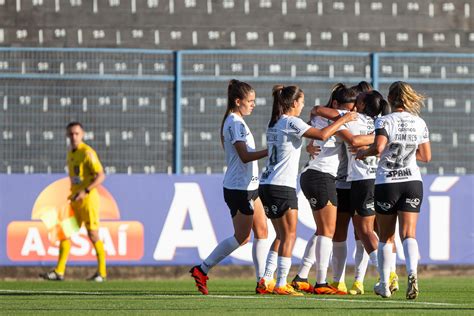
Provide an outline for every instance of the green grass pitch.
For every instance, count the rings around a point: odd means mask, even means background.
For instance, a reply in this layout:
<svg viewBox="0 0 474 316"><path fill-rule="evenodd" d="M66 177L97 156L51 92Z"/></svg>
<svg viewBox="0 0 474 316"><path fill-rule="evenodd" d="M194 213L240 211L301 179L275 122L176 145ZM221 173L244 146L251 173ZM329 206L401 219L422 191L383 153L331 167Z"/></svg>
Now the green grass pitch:
<svg viewBox="0 0 474 316"><path fill-rule="evenodd" d="M249 279L211 279L208 284L211 295L204 296L197 292L192 279L148 281L128 281L112 280L101 284L82 281L51 282L43 281L0 281L0 315L42 314L82 315L86 314L103 315L150 315L154 314L181 315L211 314L216 315L240 314L253 315L298 315L319 313L345 315L366 315L370 314L383 315L425 315L429 314L446 315L474 315L474 277L440 277L420 278L420 297L414 301L406 301L405 296L406 280L402 278L399 291L391 298L385 299L375 296L371 290L375 279L370 278L365 281L366 294L361 296L324 296L306 295L302 297L285 297L273 295L255 295L255 283Z"/></svg>

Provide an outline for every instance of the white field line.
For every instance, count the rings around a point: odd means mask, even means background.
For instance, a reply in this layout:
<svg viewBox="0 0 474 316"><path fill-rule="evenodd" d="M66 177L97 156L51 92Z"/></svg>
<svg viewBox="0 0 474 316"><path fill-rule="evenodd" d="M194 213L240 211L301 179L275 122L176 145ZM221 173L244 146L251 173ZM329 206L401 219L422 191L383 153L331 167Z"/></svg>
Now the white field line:
<svg viewBox="0 0 474 316"><path fill-rule="evenodd" d="M256 295L252 296L215 295L192 295L160 294L142 294L141 296L164 298L174 298L197 297L204 298L243 299L273 299L277 296ZM100 292L78 291L47 290L40 290L36 291L28 290L20 290L0 289L0 294L4 293L19 294L63 294L96 295L116 295L116 292ZM449 303L431 302L409 301L398 301L386 299L380 299L381 302L392 304L426 305L429 306L465 306L470 304L459 304ZM351 302L354 303L373 303L375 300L347 299L340 298L314 297L304 296L306 297L296 297L292 299L306 300L325 301Z"/></svg>

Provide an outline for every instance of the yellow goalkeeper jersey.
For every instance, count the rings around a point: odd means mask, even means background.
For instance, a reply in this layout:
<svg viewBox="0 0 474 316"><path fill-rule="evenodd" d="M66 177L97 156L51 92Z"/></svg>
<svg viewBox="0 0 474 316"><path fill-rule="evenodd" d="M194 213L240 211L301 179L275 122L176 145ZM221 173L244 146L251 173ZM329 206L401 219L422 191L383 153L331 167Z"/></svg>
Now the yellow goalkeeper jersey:
<svg viewBox="0 0 474 316"><path fill-rule="evenodd" d="M67 154L67 159L68 173L71 180L71 196L73 196L90 185L93 181L99 172L103 171L102 165L95 151L91 147L84 143L81 143L76 150L70 150Z"/></svg>

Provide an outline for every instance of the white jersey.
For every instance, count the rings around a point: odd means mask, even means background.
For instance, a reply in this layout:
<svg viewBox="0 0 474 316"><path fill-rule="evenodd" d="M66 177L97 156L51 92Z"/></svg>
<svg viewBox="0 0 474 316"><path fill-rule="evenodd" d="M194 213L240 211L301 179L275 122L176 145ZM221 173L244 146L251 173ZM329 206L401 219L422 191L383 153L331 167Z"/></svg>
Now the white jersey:
<svg viewBox="0 0 474 316"><path fill-rule="evenodd" d="M339 189L350 189L351 187L351 183L347 181L348 171L348 158L345 143L342 143L342 147L340 152L339 155L339 164L337 172L336 181L336 188Z"/></svg>
<svg viewBox="0 0 474 316"><path fill-rule="evenodd" d="M335 177L336 177L339 164L339 156L341 151L343 147L343 141L338 137L337 138L334 134L325 141L317 140L313 140L313 146L318 146L322 149L316 157L311 157L302 172L304 172L309 169L311 169L330 174ZM322 129L334 123L331 120L317 116L311 120L311 126L316 127L314 128ZM346 129L343 125L339 130Z"/></svg>
<svg viewBox="0 0 474 316"><path fill-rule="evenodd" d="M377 167L378 160L375 156L367 157L363 160L359 160L355 159L355 155L351 153L348 148L346 150L348 158L348 174L347 181L355 181L371 179L375 179ZM374 132L374 120L370 117L362 113L358 113L358 117L356 121L353 121L346 123L347 128L353 136L362 135L368 135Z"/></svg>
<svg viewBox="0 0 474 316"><path fill-rule="evenodd" d="M222 133L224 140L224 148L227 167L223 183L224 188L238 190L247 190L249 191L258 189L258 165L257 161L252 161L247 163L243 163L238 154L234 145L236 142L241 141L245 143L248 152L255 152L255 144L253 136L244 120L239 116L231 112L224 122Z"/></svg>
<svg viewBox="0 0 474 316"><path fill-rule="evenodd" d="M291 187L296 189L300 155L301 155L302 137L305 132L311 127L301 119L293 116L282 115L280 119L276 122L274 126L267 129L266 135L267 139L268 155L265 171L263 172L260 180L260 184L268 184L286 186Z"/></svg>
<svg viewBox="0 0 474 316"><path fill-rule="evenodd" d="M392 183L422 180L420 171L416 161L416 152L419 145L429 141L429 133L425 121L419 117L407 112L394 112L394 113L381 117L376 120L375 126L376 130L383 130L377 132L377 135L386 133L388 138L388 142L381 156L377 171L375 184Z"/></svg>

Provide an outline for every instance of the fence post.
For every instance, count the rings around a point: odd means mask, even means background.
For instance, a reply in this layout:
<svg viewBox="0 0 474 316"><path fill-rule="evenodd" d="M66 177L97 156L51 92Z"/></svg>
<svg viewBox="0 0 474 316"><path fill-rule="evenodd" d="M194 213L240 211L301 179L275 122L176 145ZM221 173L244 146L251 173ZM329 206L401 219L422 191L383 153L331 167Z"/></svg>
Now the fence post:
<svg viewBox="0 0 474 316"><path fill-rule="evenodd" d="M182 157L181 147L182 133L182 110L181 106L182 82L182 51L177 51L174 53L175 57L175 84L174 107L174 119L175 117L174 126L173 149L173 174L181 174L182 166L181 167Z"/></svg>
<svg viewBox="0 0 474 316"><path fill-rule="evenodd" d="M378 53L372 53L371 56L371 69L372 85L376 91L377 90L379 89L379 57Z"/></svg>

